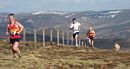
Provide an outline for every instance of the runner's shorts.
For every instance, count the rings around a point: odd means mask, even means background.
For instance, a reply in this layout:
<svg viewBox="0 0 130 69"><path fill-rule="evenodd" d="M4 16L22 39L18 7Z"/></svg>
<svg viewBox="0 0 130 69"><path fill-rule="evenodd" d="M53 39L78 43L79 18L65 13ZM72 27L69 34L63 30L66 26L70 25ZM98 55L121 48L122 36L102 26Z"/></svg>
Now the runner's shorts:
<svg viewBox="0 0 130 69"><path fill-rule="evenodd" d="M14 44L15 42L19 42L21 37L21 36L17 34L15 35L10 35L10 44Z"/></svg>
<svg viewBox="0 0 130 69"><path fill-rule="evenodd" d="M19 42L20 40L20 38L12 38L14 39L10 38L10 44L14 44L15 42Z"/></svg>
<svg viewBox="0 0 130 69"><path fill-rule="evenodd" d="M73 34L73 38L75 39L75 36L80 34L78 33L80 32L77 32Z"/></svg>

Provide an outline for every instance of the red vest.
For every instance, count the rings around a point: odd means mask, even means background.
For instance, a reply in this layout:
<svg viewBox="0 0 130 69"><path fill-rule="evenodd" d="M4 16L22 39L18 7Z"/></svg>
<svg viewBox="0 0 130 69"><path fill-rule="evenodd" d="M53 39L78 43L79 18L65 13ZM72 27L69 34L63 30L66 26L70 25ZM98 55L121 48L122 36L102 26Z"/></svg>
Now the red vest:
<svg viewBox="0 0 130 69"><path fill-rule="evenodd" d="M94 32L93 31L89 31L88 35L90 36L88 37L94 37Z"/></svg>
<svg viewBox="0 0 130 69"><path fill-rule="evenodd" d="M15 23L13 25L9 25L8 28L8 29L10 33L10 38L19 38L22 37L18 34L16 33L19 31L19 27L17 27Z"/></svg>

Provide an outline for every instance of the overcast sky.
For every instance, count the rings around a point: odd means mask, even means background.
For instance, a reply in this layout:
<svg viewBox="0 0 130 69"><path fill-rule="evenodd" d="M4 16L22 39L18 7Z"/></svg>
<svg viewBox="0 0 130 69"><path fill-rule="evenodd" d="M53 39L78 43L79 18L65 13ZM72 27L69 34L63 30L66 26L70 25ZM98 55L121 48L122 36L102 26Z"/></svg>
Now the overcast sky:
<svg viewBox="0 0 130 69"><path fill-rule="evenodd" d="M0 0L0 12L18 12L16 13L23 12L27 12L42 11L53 11L57 10L62 11L91 11L89 10L96 11L108 10L123 9L130 9L130 0Z"/></svg>

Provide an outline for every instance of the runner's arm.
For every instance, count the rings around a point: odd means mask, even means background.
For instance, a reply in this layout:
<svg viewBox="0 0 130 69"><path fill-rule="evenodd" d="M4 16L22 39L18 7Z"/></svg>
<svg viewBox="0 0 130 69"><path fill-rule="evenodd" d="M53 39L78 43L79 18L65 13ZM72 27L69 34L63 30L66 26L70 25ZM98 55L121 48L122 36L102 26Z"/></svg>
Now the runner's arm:
<svg viewBox="0 0 130 69"><path fill-rule="evenodd" d="M24 28L22 24L18 22L17 23L18 27L20 28L17 32L17 34L20 34Z"/></svg>
<svg viewBox="0 0 130 69"><path fill-rule="evenodd" d="M6 35L10 34L9 33L9 28L8 30L9 25L7 25L7 28Z"/></svg>
<svg viewBox="0 0 130 69"><path fill-rule="evenodd" d="M73 29L73 25L72 22L69 28L71 31Z"/></svg>
<svg viewBox="0 0 130 69"><path fill-rule="evenodd" d="M78 28L79 30L80 32L81 26L80 22Z"/></svg>
<svg viewBox="0 0 130 69"><path fill-rule="evenodd" d="M96 34L94 30L93 29L94 34L94 38Z"/></svg>

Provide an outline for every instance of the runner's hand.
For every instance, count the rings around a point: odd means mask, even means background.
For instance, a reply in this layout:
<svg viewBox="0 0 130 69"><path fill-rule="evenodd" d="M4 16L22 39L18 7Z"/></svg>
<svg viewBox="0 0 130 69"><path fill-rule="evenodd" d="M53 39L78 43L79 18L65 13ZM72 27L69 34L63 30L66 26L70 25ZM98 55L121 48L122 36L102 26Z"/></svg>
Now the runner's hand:
<svg viewBox="0 0 130 69"><path fill-rule="evenodd" d="M6 32L6 35L10 34L8 33L10 32Z"/></svg>
<svg viewBox="0 0 130 69"><path fill-rule="evenodd" d="M20 32L15 33L18 34L20 34Z"/></svg>

